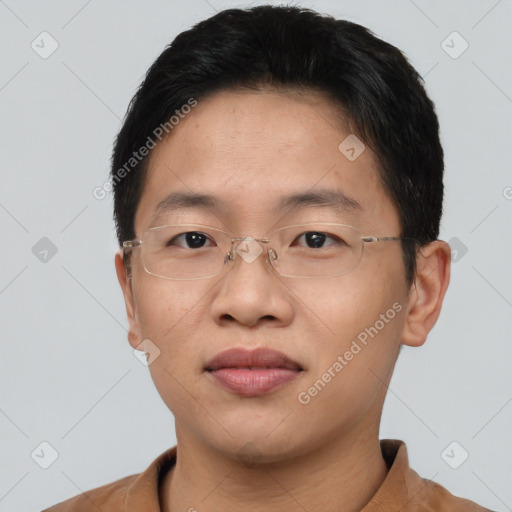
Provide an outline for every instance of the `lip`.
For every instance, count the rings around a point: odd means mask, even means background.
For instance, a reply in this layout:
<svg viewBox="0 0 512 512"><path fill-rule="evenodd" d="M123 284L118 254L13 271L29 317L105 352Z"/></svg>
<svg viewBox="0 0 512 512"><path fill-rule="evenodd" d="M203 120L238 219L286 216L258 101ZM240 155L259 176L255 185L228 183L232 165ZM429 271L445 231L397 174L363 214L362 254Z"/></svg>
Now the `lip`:
<svg viewBox="0 0 512 512"><path fill-rule="evenodd" d="M259 396L267 393L297 378L304 369L298 363L282 353L272 349L261 348L252 350L237 348L233 348L219 353L205 365L205 369L220 385L236 394L247 396Z"/></svg>

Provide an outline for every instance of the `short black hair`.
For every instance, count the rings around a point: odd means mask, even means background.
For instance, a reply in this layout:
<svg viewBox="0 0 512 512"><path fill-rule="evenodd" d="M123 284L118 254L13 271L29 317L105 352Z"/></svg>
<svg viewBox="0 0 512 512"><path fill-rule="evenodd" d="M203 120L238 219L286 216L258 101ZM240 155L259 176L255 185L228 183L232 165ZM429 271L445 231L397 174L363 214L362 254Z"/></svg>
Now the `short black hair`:
<svg viewBox="0 0 512 512"><path fill-rule="evenodd" d="M150 68L130 103L121 129L115 141L112 158L111 177L114 194L114 216L119 244L135 237L134 220L147 172L148 156L134 160L133 154L154 139L155 129L163 125L170 127L169 119L187 105L217 91L241 88L263 89L274 88L310 89L324 92L350 121L352 132L374 151L377 158L381 183L398 211L401 225L401 236L416 239L402 242L406 283L412 285L416 272L416 253L419 247L437 239L442 214L444 161L435 107L425 91L422 78L399 49L375 36L370 30L358 24L299 7L265 5L247 9L226 9L181 33L164 50Z"/></svg>

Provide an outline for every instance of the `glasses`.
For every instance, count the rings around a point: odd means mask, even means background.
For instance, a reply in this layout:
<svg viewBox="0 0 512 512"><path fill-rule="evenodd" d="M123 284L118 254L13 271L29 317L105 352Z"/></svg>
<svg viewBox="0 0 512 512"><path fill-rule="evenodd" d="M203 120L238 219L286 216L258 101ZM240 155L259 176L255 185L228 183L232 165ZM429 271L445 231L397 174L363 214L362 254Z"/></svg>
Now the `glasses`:
<svg viewBox="0 0 512 512"><path fill-rule="evenodd" d="M236 237L213 227L194 224L168 225L150 228L143 233L142 238L122 242L125 256L129 250L140 248L142 265L147 273L161 278L173 280L192 280L208 278L218 275L234 261L237 255L247 263L252 263L267 249L267 261L280 276L299 278L322 278L339 276L353 271L361 261L364 243L405 240L415 240L411 238L362 236L357 228L343 224L329 223L310 223L283 227L268 233L269 238Z"/></svg>

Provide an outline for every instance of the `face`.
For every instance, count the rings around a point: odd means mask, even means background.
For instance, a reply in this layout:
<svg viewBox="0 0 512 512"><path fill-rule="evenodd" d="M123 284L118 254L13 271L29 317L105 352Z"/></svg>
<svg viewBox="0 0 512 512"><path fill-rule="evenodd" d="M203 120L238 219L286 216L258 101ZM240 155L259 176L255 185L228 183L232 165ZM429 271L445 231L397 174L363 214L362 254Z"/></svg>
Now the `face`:
<svg viewBox="0 0 512 512"><path fill-rule="evenodd" d="M148 274L141 265L139 248L132 251L132 279L126 282L119 271L130 323L129 341L135 349L147 338L161 352L148 367L160 395L175 416L178 442L194 442L236 458L251 450L264 460L275 461L299 455L355 433L368 432L377 435L385 388L396 359L403 329L408 291L405 281L400 242L365 243L361 262L351 273L329 278L304 279L279 276L268 263L266 249L252 264L235 257L218 276L195 280L168 280ZM351 132L327 98L317 94L234 92L225 91L204 98L152 153L145 186L135 217L135 230L138 238L149 228L171 223L208 225L239 236L265 237L270 230L298 223L340 223L357 227L363 236L400 236L399 215L379 182L375 156L367 146L355 160L347 158L338 147ZM274 367L274 373L259 369L255 377L271 384L261 392L252 394L250 369L223 368L224 374L211 371L211 360L228 349L273 349L293 361L288 369ZM281 210L277 209L285 196L319 191L340 192L357 201L362 208L354 210L325 205L305 204ZM157 205L173 192L204 194L215 198L214 205L182 207L155 217Z"/></svg>

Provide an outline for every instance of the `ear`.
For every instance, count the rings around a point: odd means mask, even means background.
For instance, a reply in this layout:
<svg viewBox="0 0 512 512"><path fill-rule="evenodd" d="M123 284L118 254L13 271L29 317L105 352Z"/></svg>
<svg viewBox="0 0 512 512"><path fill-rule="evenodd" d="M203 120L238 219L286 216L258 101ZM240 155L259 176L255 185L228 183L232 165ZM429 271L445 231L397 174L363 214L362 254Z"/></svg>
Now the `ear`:
<svg viewBox="0 0 512 512"><path fill-rule="evenodd" d="M441 240L436 240L420 248L416 257L417 269L416 277L411 287L407 301L406 316L402 337L402 343L409 346L421 346L426 340L428 334L435 324L439 316L445 294L450 281L451 251L449 244Z"/></svg>
<svg viewBox="0 0 512 512"><path fill-rule="evenodd" d="M142 339L140 332L140 325L138 319L137 311L132 288L132 279L128 275L127 269L124 261L122 249L118 249L115 255L115 264L118 280L122 290L125 302L127 316L129 327L128 335L127 336L130 344L134 349L140 346Z"/></svg>

